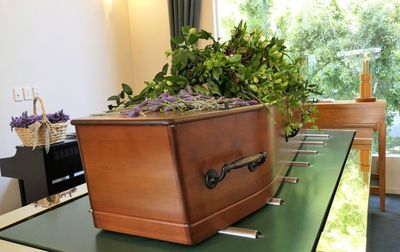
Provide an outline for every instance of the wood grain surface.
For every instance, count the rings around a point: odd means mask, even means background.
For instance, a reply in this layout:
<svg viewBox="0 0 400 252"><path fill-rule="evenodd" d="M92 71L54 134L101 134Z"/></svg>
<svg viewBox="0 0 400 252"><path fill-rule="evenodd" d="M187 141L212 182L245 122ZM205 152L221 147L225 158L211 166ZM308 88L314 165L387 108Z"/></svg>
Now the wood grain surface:
<svg viewBox="0 0 400 252"><path fill-rule="evenodd" d="M289 165L295 154L289 150L298 148L298 144L287 143L283 134L284 121L273 107L271 111L259 106L241 110L204 114L194 116L178 114L176 119L170 115L165 123L153 123L147 119L140 124L140 118L133 123L127 123L118 118L103 118L72 120L76 127L81 154L85 170L93 216L96 227L108 230L187 244L195 244L223 229L260 208L275 194ZM268 155L266 161L252 173L246 167L230 171L223 180L213 189L206 188L205 175L210 168L220 172L223 166L245 156L256 154L265 151Z"/></svg>

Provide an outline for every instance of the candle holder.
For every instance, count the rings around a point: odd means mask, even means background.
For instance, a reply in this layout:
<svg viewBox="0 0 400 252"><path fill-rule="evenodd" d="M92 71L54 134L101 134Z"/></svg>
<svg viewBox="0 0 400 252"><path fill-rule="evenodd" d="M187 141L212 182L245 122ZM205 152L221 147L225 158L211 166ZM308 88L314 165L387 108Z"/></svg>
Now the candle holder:
<svg viewBox="0 0 400 252"><path fill-rule="evenodd" d="M369 71L369 60L366 53L365 55L364 55L363 65L363 69L360 75L360 97L355 98L356 103L357 102L374 102L376 101L376 97L372 97L371 94L371 75Z"/></svg>

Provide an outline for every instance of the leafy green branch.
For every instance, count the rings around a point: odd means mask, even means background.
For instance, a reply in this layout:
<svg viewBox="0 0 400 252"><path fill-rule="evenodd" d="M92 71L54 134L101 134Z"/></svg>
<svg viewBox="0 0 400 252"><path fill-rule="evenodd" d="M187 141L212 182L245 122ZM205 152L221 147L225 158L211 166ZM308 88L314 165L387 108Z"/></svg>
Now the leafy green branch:
<svg viewBox="0 0 400 252"><path fill-rule="evenodd" d="M309 84L301 74L302 60L289 58L284 40L276 38L267 39L261 30L248 31L245 23L240 22L238 26L234 28L231 39L225 43L221 43L213 38L211 34L205 31L189 27L183 27L183 35L172 39L175 46L173 50L167 54L171 59L171 66L170 73L168 73L169 64L165 64L161 71L151 81L146 82L147 86L139 95L133 96L130 88L123 84L121 93L108 99L116 102L116 105L110 105L109 109L116 109L120 107L127 107L142 102L145 98L154 99L163 93L175 95L181 90L189 86L193 87L195 93L216 97L237 98L245 100L255 99L264 104L276 104L283 114L288 117L288 126L286 131L290 132L299 128L304 123L312 121L312 111L305 108L309 95L319 93L317 86ZM210 44L201 49L196 46L199 39L211 40ZM298 113L302 113L300 122Z"/></svg>

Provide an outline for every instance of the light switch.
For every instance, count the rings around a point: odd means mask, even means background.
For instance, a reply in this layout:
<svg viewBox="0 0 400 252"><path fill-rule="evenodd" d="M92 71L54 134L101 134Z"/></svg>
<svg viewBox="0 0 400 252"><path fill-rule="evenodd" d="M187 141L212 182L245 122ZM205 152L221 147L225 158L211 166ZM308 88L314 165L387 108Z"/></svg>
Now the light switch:
<svg viewBox="0 0 400 252"><path fill-rule="evenodd" d="M32 88L30 87L25 87L21 88L23 89L23 96L25 101L30 100L34 99L33 98L32 92Z"/></svg>
<svg viewBox="0 0 400 252"><path fill-rule="evenodd" d="M22 88L16 87L18 88L13 88L13 93L14 101L16 102L23 101L23 93Z"/></svg>

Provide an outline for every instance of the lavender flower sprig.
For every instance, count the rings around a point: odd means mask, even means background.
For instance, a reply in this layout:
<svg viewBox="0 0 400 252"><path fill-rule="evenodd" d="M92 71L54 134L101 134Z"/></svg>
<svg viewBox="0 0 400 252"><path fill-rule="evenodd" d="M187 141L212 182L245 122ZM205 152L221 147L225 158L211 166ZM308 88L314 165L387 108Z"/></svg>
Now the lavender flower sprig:
<svg viewBox="0 0 400 252"><path fill-rule="evenodd" d="M69 115L65 114L62 109L59 111L54 113L46 114L46 116L50 122L51 123L59 123L66 122L70 119Z"/></svg>
<svg viewBox="0 0 400 252"><path fill-rule="evenodd" d="M11 129L16 128L27 128L32 124L37 121L41 121L43 116L39 115L35 116L35 115L28 115L27 111L24 111L21 116L17 117L11 117L11 121L10 123ZM64 114L63 110L61 110L55 113L46 114L47 117L51 124L52 123L60 123L68 121L70 118L68 115Z"/></svg>
<svg viewBox="0 0 400 252"><path fill-rule="evenodd" d="M161 112L184 111L196 111L219 110L229 109L234 108L248 106L257 104L257 101L253 100L247 101L237 98L223 98L225 97L216 98L212 96L206 96L201 94L197 94L193 92L189 85L186 89L182 89L178 94L174 96L167 93L163 93L154 99L146 99L141 103L135 106L132 110L128 111L128 116L132 117L136 117L147 112Z"/></svg>

